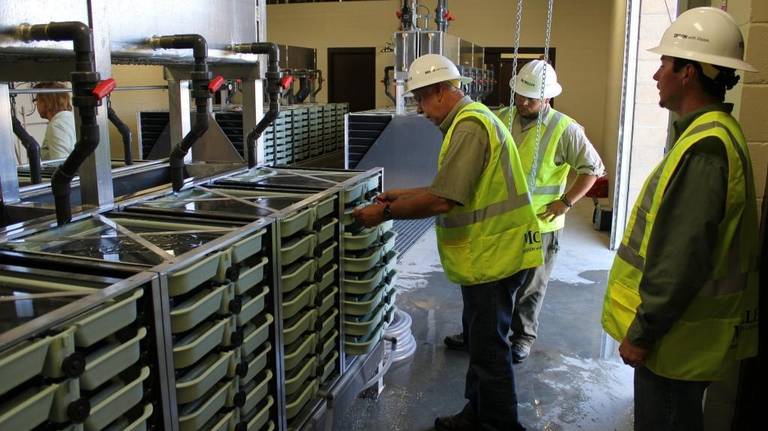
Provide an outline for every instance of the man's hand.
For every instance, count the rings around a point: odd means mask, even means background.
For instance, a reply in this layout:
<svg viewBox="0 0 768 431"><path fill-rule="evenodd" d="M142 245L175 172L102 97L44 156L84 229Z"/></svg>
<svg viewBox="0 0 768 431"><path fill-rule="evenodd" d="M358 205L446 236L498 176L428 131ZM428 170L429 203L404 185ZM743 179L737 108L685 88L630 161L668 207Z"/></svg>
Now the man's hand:
<svg viewBox="0 0 768 431"><path fill-rule="evenodd" d="M626 338L624 338L619 347L619 353L624 363L634 368L643 366L649 352L649 350L644 348L639 347L633 344Z"/></svg>
<svg viewBox="0 0 768 431"><path fill-rule="evenodd" d="M379 203L375 203L361 208L356 208L353 212L353 216L358 222L367 227L377 226L384 221L383 211L384 209L384 204Z"/></svg>
<svg viewBox="0 0 768 431"><path fill-rule="evenodd" d="M557 200L552 202L547 205L545 211L538 215L539 218L547 222L549 222L553 220L557 217L566 213L570 208L561 201Z"/></svg>

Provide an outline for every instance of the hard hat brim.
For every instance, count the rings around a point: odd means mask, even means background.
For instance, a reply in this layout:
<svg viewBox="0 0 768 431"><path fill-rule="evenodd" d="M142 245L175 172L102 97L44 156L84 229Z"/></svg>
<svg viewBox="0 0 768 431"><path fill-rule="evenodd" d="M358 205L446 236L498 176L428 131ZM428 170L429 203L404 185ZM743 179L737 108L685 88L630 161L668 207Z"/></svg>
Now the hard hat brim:
<svg viewBox="0 0 768 431"><path fill-rule="evenodd" d="M656 47L648 49L648 51L657 54L697 61L723 67L750 72L757 72L758 70L749 63L739 60L727 57L712 55L671 47L664 47L660 45Z"/></svg>
<svg viewBox="0 0 768 431"><path fill-rule="evenodd" d="M413 91L422 88L442 82L448 82L452 80L438 81L429 83L425 83L421 85L412 87L413 88L408 88L407 92L404 95L404 97L413 97ZM468 77L461 76L461 77L453 79L458 79L461 84L467 84L472 82L473 80L472 78Z"/></svg>
<svg viewBox="0 0 768 431"><path fill-rule="evenodd" d="M549 99L556 97L562 93L562 86L558 83L555 82L550 85L549 88L545 88L544 94L544 98ZM532 92L527 91L516 88L514 92L526 98L534 99L538 99L542 96L540 90Z"/></svg>

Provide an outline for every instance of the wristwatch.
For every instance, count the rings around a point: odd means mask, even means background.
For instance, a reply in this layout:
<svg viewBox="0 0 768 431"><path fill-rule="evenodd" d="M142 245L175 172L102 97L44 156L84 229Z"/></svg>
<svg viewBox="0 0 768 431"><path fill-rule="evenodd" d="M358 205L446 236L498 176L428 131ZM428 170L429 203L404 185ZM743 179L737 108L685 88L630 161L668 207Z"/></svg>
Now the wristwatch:
<svg viewBox="0 0 768 431"><path fill-rule="evenodd" d="M562 194L559 200L569 208L571 208L573 207L573 203L570 201L568 199L565 194Z"/></svg>
<svg viewBox="0 0 768 431"><path fill-rule="evenodd" d="M390 203L386 203L382 211L382 215L383 221L386 221L394 219L393 218L392 211L391 213Z"/></svg>

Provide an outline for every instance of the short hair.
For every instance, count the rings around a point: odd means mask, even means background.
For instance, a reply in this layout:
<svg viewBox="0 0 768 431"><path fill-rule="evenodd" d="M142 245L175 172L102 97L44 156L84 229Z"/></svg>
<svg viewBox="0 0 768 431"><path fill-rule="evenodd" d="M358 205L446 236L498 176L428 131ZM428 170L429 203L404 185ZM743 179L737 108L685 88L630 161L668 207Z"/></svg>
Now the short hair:
<svg viewBox="0 0 768 431"><path fill-rule="evenodd" d="M705 73L704 68L700 62L692 60L675 57L673 59L673 68L674 72L678 72L689 63L697 70L702 89L705 93L722 101L724 100L726 91L731 89L737 84L740 78L733 69L715 65L707 64L707 68L717 73L714 77L710 77L711 73Z"/></svg>
<svg viewBox="0 0 768 431"><path fill-rule="evenodd" d="M36 96L38 101L43 102L49 110L55 114L62 111L72 111L71 99L68 91L63 92L49 93L38 93ZM62 83L58 82L41 82L34 85L34 88L39 89L68 89L68 87Z"/></svg>

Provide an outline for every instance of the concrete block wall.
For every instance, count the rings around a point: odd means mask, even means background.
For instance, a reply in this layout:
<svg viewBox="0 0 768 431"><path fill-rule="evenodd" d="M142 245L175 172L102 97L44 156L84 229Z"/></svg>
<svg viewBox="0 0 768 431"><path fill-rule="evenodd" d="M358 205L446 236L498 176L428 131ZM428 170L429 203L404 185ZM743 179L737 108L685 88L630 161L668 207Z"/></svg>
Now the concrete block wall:
<svg viewBox="0 0 768 431"><path fill-rule="evenodd" d="M746 38L746 60L760 71L755 73L744 73L742 80L739 116L748 144L753 165L753 171L755 179L758 208L762 208L762 203L765 198L766 190L766 177L768 170L768 111L765 106L768 95L768 1L751 1L747 22L741 25Z"/></svg>

